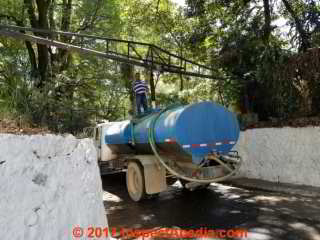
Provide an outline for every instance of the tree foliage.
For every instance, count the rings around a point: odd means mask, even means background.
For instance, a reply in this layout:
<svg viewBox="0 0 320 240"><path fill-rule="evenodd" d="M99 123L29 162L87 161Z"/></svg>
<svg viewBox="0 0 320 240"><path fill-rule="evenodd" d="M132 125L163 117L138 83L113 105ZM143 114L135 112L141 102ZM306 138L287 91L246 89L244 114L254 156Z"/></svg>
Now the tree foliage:
<svg viewBox="0 0 320 240"><path fill-rule="evenodd" d="M234 105L243 105L245 95L254 100L254 111L258 112L261 119L268 119L270 116L284 118L300 114L317 114L319 104L319 80L310 76L319 76L318 67L312 63L311 53L318 52L307 50L320 46L320 4L314 0L299 0L295 1L279 0L186 0L184 8L169 0L22 0L13 1L0 0L0 22L5 24L89 34L152 43L185 58L210 66L214 69L215 80L209 80L163 73L155 71L156 92L158 105L163 106L176 102L188 103L206 100L216 101L227 106ZM127 117L128 111L134 107L134 97L132 93L132 77L134 71L141 71L148 82L151 72L129 65L89 56L81 56L63 49L9 39L0 36L0 107L2 112L9 111L17 115L23 115L34 124L45 125L56 131L78 132L100 119L116 120ZM72 44L75 40L71 37L64 37L57 40ZM295 75L293 69L298 69L302 83ZM308 113L302 113L301 108L307 109ZM43 37L47 34L33 34Z"/></svg>
<svg viewBox="0 0 320 240"><path fill-rule="evenodd" d="M290 75L285 71L293 68L290 58L296 52L305 52L310 48L318 46L319 22L319 4L315 1L288 1L284 0L280 1L265 0L261 1L204 1L188 0L187 16L196 19L198 24L197 30L190 36L191 43L195 46L205 46L207 50L201 52L211 53L210 58L213 65L221 67L232 80L235 91L231 91L237 101L243 103L243 97L249 95L255 112L258 112L261 119L266 119L270 116L284 118L294 115L299 110L298 103L301 99L301 95L307 95L296 89L293 81L281 78ZM276 25L277 20L291 27L289 34L283 37L283 29ZM222 92L226 93L231 89L225 84ZM309 61L303 64L310 66ZM292 49L289 53L287 49ZM255 87L250 89L250 85ZM288 66L284 69L283 65Z"/></svg>

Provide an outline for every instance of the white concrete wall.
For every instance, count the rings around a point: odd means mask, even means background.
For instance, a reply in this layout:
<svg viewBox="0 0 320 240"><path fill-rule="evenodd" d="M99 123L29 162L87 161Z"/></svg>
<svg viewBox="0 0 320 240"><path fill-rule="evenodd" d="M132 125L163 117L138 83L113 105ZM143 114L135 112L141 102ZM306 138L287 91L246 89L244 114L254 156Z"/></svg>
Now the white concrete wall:
<svg viewBox="0 0 320 240"><path fill-rule="evenodd" d="M276 182L315 186L320 187L320 127L292 128L284 127L286 128L271 128L246 130L240 134L240 138L235 148L243 158L244 161L239 173L240 177L254 178Z"/></svg>
<svg viewBox="0 0 320 240"><path fill-rule="evenodd" d="M78 226L85 228L89 226L107 226L106 215L102 200L102 191L101 180L96 160L96 152L90 139L78 140L70 135L66 137L50 135L40 136L18 136L6 134L0 134L0 233L1 239L45 240L72 239L72 228ZM88 239L84 237L80 239Z"/></svg>

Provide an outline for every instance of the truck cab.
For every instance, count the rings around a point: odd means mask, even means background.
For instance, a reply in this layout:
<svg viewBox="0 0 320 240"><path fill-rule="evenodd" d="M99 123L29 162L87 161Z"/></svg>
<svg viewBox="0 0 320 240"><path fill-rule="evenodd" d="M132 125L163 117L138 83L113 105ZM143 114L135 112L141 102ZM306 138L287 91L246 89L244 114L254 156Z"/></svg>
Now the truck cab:
<svg viewBox="0 0 320 240"><path fill-rule="evenodd" d="M93 129L93 134L92 138L97 152L97 158L98 164L100 168L101 175L105 175L124 171L126 170L126 166L125 159L118 158L118 156L112 152L112 151L105 142L105 141L104 137L103 137L106 130L112 123L105 121L105 122L97 124Z"/></svg>

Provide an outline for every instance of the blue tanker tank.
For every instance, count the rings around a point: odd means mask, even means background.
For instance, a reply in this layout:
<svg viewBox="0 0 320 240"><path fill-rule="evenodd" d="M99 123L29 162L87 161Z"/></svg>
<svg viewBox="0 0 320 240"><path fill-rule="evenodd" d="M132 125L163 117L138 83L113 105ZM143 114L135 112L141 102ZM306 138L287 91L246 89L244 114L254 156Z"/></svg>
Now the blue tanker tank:
<svg viewBox="0 0 320 240"><path fill-rule="evenodd" d="M153 126L154 140L159 151L164 154L179 161L191 162L195 164L201 163L204 157L211 153L227 154L236 143L239 137L239 126L236 116L221 105L210 102L202 102L189 105L172 107L158 113L153 113L136 121L131 121L115 122L108 127L105 132L105 142L115 153L120 154L134 153L137 154L151 154L152 150L149 143L150 134L148 134L149 127Z"/></svg>

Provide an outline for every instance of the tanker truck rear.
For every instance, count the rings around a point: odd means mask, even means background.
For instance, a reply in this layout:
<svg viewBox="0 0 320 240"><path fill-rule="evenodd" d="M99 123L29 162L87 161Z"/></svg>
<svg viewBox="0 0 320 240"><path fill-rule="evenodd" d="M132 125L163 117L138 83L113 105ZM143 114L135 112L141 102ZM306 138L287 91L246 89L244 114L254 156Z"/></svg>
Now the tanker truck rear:
<svg viewBox="0 0 320 240"><path fill-rule="evenodd" d="M133 201L140 201L149 195L153 195L167 190L167 177L180 179L186 188L194 188L202 185L206 186L211 183L226 180L235 174L241 165L241 158L236 151L231 151L239 137L239 127L236 116L221 105L210 102L202 102L197 104L173 106L137 119L118 122L108 122L97 125L94 132L94 137L98 155L98 159L102 174L126 170L126 181L128 193Z"/></svg>

